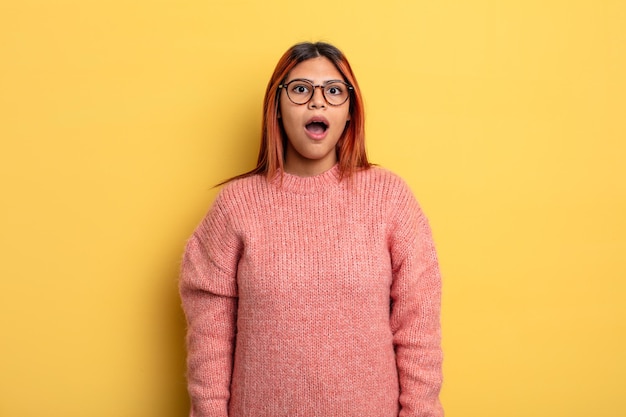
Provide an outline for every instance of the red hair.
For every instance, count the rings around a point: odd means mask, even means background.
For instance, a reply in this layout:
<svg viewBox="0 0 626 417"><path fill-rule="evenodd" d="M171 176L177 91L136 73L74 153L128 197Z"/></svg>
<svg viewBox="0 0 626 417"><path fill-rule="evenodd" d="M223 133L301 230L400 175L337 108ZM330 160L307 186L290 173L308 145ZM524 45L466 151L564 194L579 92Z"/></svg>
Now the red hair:
<svg viewBox="0 0 626 417"><path fill-rule="evenodd" d="M311 43L297 43L286 51L277 64L266 89L263 107L262 135L256 168L250 171L232 178L226 181L258 174L265 175L268 179L283 171L284 165L284 151L288 139L279 118L279 108L280 92L278 86L286 80L289 73L295 66L304 61L318 57L324 57L330 60L342 75L345 81L353 87L350 99L350 119L337 145L337 157L340 172L342 176L351 176L356 170L370 167L366 154L364 124L364 109L362 97L359 87L348 61L341 51L332 45L323 42Z"/></svg>

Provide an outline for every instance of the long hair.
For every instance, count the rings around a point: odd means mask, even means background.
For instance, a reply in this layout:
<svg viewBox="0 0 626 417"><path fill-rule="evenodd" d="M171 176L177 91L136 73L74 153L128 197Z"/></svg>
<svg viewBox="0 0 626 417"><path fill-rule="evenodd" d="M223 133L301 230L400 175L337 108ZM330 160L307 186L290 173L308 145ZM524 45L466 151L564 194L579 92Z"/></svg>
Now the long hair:
<svg viewBox="0 0 626 417"><path fill-rule="evenodd" d="M277 64L267 86L264 99L261 142L256 167L252 170L225 181L222 184L235 179L256 175L264 175L269 179L273 178L278 172L282 174L284 167L284 155L286 144L288 139L279 118L279 109L280 91L278 86L286 80L289 73L295 66L304 61L318 57L325 57L332 62L345 79L353 88L349 101L350 109L350 119L337 145L337 156L340 173L342 177L347 177L353 174L356 170L370 167L366 154L365 144L364 109L361 92L356 79L347 59L339 49L332 45L322 42L313 43L303 42L293 46L286 51Z"/></svg>

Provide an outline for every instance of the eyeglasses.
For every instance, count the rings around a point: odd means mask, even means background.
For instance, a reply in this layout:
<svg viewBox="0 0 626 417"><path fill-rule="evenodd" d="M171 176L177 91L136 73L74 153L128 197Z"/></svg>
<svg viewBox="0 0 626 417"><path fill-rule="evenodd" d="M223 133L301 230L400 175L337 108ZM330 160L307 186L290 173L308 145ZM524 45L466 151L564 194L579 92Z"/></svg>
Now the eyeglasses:
<svg viewBox="0 0 626 417"><path fill-rule="evenodd" d="M353 92L353 87L347 83L339 80L335 80L329 81L321 85L315 85L310 81L303 79L294 79L288 83L279 85L278 89L285 89L287 95L291 102L298 105L303 105L309 102L312 98L314 94L315 88L320 88L325 101L332 106L338 106L343 104L349 99L351 90Z"/></svg>

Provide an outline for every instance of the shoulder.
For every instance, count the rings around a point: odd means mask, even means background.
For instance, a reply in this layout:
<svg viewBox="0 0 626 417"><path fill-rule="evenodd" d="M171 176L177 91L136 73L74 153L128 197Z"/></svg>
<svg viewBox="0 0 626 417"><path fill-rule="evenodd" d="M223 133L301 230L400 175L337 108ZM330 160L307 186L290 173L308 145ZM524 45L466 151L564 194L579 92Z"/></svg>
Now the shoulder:
<svg viewBox="0 0 626 417"><path fill-rule="evenodd" d="M425 220L425 216L419 203L407 181L397 174L385 168L377 166L373 166L367 170L358 172L362 182L356 186L360 189L367 190L362 192L367 193L366 198L372 201L377 201L385 210L387 220L393 229L404 229L409 234L411 230L415 230L415 226Z"/></svg>
<svg viewBox="0 0 626 417"><path fill-rule="evenodd" d="M264 176L260 175L253 175L248 177L238 178L230 181L223 185L218 193L213 205L228 207L233 205L238 206L250 199L254 199L256 195L260 194L267 185L267 182Z"/></svg>
<svg viewBox="0 0 626 417"><path fill-rule="evenodd" d="M258 174L248 176L231 180L226 183L222 186L221 192L230 193L236 193L247 190L251 188L257 187L258 185L267 183L265 176Z"/></svg>
<svg viewBox="0 0 626 417"><path fill-rule="evenodd" d="M372 166L367 169L359 171L354 174L355 181L358 188L365 191L381 195L388 199L395 200L399 199L414 198L411 190L407 182L397 174L385 168L378 166Z"/></svg>
<svg viewBox="0 0 626 417"><path fill-rule="evenodd" d="M241 219L246 217L249 212L250 204L250 200L259 197L254 197L258 192L254 191L260 187L265 180L263 176L253 176L235 179L228 182L222 185L204 217L196 230L196 233L205 234L217 228L233 228Z"/></svg>

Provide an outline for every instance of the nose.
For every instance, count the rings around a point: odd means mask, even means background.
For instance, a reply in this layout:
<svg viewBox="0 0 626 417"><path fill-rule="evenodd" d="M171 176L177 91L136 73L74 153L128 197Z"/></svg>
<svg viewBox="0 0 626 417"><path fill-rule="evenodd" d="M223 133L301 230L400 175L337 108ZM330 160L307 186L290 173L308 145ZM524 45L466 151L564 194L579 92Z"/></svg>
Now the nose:
<svg viewBox="0 0 626 417"><path fill-rule="evenodd" d="M313 89L313 93L311 98L309 102L309 106L313 108L319 108L324 107L326 106L326 102L325 98L323 94L323 86L314 86Z"/></svg>

